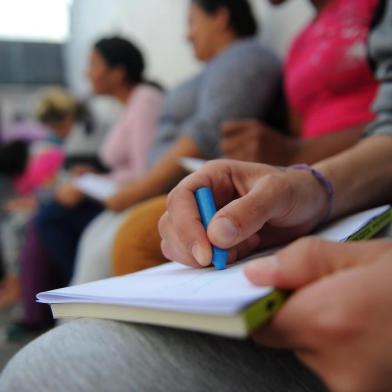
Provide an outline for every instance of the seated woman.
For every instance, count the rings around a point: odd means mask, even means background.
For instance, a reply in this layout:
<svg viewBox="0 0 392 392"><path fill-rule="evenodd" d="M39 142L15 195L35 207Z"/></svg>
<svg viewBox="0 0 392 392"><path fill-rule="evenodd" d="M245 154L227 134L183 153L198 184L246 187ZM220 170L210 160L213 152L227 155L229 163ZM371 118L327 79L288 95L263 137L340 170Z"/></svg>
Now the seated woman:
<svg viewBox="0 0 392 392"><path fill-rule="evenodd" d="M188 36L196 57L207 64L202 73L181 85L168 94L160 120L158 137L150 155L150 169L142 180L132 183L106 202L106 206L109 211L102 214L87 228L80 243L76 271L73 283L80 283L98 279L111 275L111 256L114 236L122 222L133 212L128 209L149 198L166 193L180 179L187 173L178 164L180 157L189 156L211 159L219 156L220 129L223 122L233 117L248 118L250 113L264 119L268 114L274 101L279 92L280 76L280 66L274 55L258 43L256 38L257 26L248 1L244 0L191 0ZM145 223L150 220L148 216L149 212L145 208L146 214ZM151 223L156 227L155 213ZM149 237L158 237L156 232ZM136 232L134 238L141 238ZM255 89L255 84L261 88Z"/></svg>
<svg viewBox="0 0 392 392"><path fill-rule="evenodd" d="M222 128L221 149L223 156L233 159L267 163L285 166L296 163L312 163L344 150L358 141L363 130L374 117L371 107L378 85L371 71L366 54L366 42L377 0L319 0L311 2L316 12L315 18L294 41L287 57L284 71L285 87L288 102L291 112L296 114L291 119L291 137L284 136L282 132L277 132L259 120L242 120L226 122ZM143 245L132 240L143 232L146 238L157 235L156 224L165 205L165 197L160 199L151 201L151 212L144 206L145 216L136 211L131 213L118 231L113 245L113 263L112 272L117 273L128 273L139 269L140 260L145 260L144 265L154 265L157 261L165 261L158 243L149 241ZM271 3L279 4L284 1L278 0Z"/></svg>
<svg viewBox="0 0 392 392"><path fill-rule="evenodd" d="M141 53L133 44L121 38L114 37L100 40L94 46L90 59L89 78L96 94L103 95L110 95L125 105L124 113L109 134L101 149L101 156L102 160L110 170L108 177L120 187L140 179L146 171L146 159L156 133L156 125L162 102L162 93L160 89L144 80L144 60ZM64 281L68 282L71 277L78 239L84 229L90 222L103 208L101 203L88 199L84 193L76 188L72 180L61 187L56 191L55 200L43 205L40 209L35 220L39 234L45 243L48 252L58 265L63 274ZM88 170L83 170L78 174L85 174Z"/></svg>
<svg viewBox="0 0 392 392"><path fill-rule="evenodd" d="M268 326L260 330L251 340L241 341L176 330L100 320L79 320L59 327L30 344L14 357L3 372L0 382L0 389L52 391L82 390L86 391L133 390L181 391L185 390L325 392L327 387L336 392L388 391L392 389L390 348L392 324L391 314L392 298L390 279L392 250L390 241L338 244L306 239L279 253L275 259L259 260L246 267L246 276L256 285L274 285L294 292L285 305ZM162 247L167 256L199 267L210 263L210 243L239 250L244 255L263 243L271 229L291 237L305 234L324 220L329 212L331 218L360 209L391 202L392 174L392 141L391 68L387 67L392 57L391 33L392 25L392 2L385 2L386 14L371 40L372 56L379 61L379 76L386 79L376 104L381 117L368 130L369 137L346 151L313 166L324 179L323 186L310 170L284 169L257 164L231 161L215 162L184 180L172 194L169 209L160 226L163 237ZM200 223L194 201L193 191L203 185L213 187L216 199L225 204L238 194L239 198L222 209L212 223L207 235ZM281 348L292 350L298 358L315 372L310 372L289 352ZM336 190L332 199L328 184ZM280 350L265 348L262 344L280 348Z"/></svg>
<svg viewBox="0 0 392 392"><path fill-rule="evenodd" d="M223 125L221 149L226 158L281 165L288 165L298 162L313 163L344 150L356 143L367 124L375 118L370 109L370 104L374 99L378 86L369 66L366 48L367 36L378 0L310 0L316 11L316 17L298 36L292 44L285 62L285 90L291 113L291 136L285 136L258 120L232 120ZM275 4L281 4L287 0L270 0Z"/></svg>
<svg viewBox="0 0 392 392"><path fill-rule="evenodd" d="M52 190L65 158L65 154L63 150L63 144L71 132L75 123L84 122L85 114L83 107L71 94L60 88L52 88L46 92L40 101L36 113L37 119L50 131L46 137L29 142L20 140L8 143L0 147L0 171L2 175L12 178L14 196L6 201L2 206L5 215L1 221L1 241L3 257L5 264L5 277L1 284L2 289L0 295L0 307L14 305L20 298L20 288L18 276L20 249L24 241L26 224L35 210L40 199L46 198Z"/></svg>

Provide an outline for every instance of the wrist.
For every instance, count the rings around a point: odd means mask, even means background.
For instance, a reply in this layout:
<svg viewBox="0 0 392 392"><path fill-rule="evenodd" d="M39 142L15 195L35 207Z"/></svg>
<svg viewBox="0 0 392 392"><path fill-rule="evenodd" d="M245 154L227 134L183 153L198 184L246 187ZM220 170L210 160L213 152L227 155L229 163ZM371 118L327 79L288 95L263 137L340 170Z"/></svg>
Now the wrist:
<svg viewBox="0 0 392 392"><path fill-rule="evenodd" d="M335 196L335 191L332 183L325 175L306 164L296 164L291 166L290 165L290 169L300 171L307 173L310 181L310 186L314 191L311 198L310 202L314 203L319 205L320 216L319 225L328 222L331 218L334 204Z"/></svg>

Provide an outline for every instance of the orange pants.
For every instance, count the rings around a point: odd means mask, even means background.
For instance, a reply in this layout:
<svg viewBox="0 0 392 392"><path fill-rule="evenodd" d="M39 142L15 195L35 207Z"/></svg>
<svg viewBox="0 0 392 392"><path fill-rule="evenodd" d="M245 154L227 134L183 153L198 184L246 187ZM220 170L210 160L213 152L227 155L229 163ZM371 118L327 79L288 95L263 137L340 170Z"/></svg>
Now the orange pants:
<svg viewBox="0 0 392 392"><path fill-rule="evenodd" d="M113 247L113 266L112 268L114 275L122 275L127 274L162 264L167 261L163 255L160 248L160 238L158 230L158 223L160 218L166 210L166 196L160 196L142 203L133 208L126 220L120 228L116 236Z"/></svg>

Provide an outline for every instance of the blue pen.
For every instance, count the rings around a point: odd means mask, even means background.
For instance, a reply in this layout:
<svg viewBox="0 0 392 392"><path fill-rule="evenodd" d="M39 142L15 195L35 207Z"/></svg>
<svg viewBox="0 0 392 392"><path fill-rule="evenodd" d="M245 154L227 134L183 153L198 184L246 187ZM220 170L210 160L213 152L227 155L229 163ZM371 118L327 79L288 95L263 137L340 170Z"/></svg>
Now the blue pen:
<svg viewBox="0 0 392 392"><path fill-rule="evenodd" d="M212 190L206 187L198 189L195 193L195 196L197 203L201 220L205 229L207 230L209 224L212 219L217 211L216 204L213 195ZM212 264L215 266L216 270L225 270L228 260L228 253L226 250L218 248L219 247L212 246Z"/></svg>

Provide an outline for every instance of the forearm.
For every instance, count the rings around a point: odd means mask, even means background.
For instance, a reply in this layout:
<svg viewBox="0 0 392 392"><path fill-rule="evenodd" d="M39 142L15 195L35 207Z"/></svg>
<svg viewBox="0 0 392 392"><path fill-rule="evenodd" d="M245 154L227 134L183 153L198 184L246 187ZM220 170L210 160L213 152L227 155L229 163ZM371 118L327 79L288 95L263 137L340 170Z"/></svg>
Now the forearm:
<svg viewBox="0 0 392 392"><path fill-rule="evenodd" d="M161 160L141 179L124 188L114 197L116 206L114 210L123 210L135 204L144 200L167 192L182 178L186 175L186 171L179 165L179 158L188 156L196 158L200 158L200 153L195 143L190 138L184 137L177 142ZM111 207L109 201L109 209Z"/></svg>
<svg viewBox="0 0 392 392"><path fill-rule="evenodd" d="M294 147L289 155L289 164L303 163L312 164L333 156L355 145L360 139L363 132L363 127L336 133L318 138L309 140L303 140L294 141Z"/></svg>
<svg viewBox="0 0 392 392"><path fill-rule="evenodd" d="M392 202L392 136L373 136L362 141L353 147L333 157L320 162L313 166L319 171L325 175L332 183L336 194L332 213L333 217L370 207Z"/></svg>

